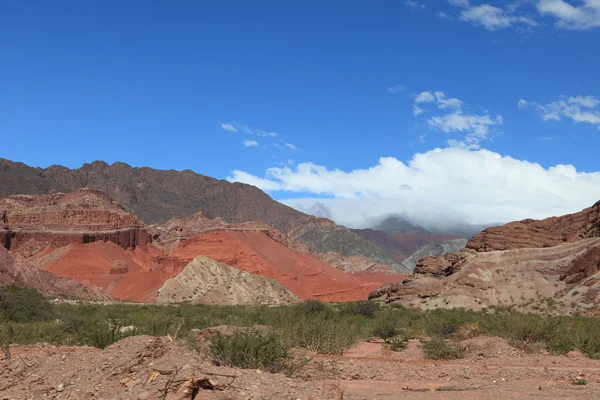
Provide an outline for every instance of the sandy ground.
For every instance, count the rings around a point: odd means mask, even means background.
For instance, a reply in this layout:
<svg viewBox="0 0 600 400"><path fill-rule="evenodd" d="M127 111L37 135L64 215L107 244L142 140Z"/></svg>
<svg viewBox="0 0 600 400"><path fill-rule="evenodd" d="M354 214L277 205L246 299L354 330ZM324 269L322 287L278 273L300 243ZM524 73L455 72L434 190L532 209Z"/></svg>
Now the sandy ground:
<svg viewBox="0 0 600 400"><path fill-rule="evenodd" d="M13 347L11 360L0 360L0 400L25 399L170 399L191 398L193 388L190 380L194 379L199 387L196 399L408 399L600 399L600 361L588 359L576 352L563 356L525 353L510 346L502 339L482 337L470 339L460 343L467 349L466 359L451 361L424 360L419 341L413 340L403 352L388 351L380 342L364 342L340 356L304 355L313 358L291 377L257 371L214 366L201 355L185 346L174 344L167 339L140 336L126 339L103 350L84 347ZM575 378L585 380L585 385L574 385Z"/></svg>

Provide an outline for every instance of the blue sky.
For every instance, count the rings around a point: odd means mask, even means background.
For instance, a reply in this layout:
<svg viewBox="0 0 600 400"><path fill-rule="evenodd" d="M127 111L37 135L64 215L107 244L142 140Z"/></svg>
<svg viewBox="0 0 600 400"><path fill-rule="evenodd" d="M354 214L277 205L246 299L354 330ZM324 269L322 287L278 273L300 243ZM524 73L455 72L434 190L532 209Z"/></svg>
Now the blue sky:
<svg viewBox="0 0 600 400"><path fill-rule="evenodd" d="M257 184L276 198L310 212L319 198L329 198L326 215L353 226L361 223L348 214L375 217L370 200L381 198L414 205L380 207L388 212L434 215L440 204L419 212L423 199L433 196L437 202L455 204L441 214L448 215L468 204L483 211L469 223L547 215L576 209L600 198L597 150L600 144L600 50L600 0L540 0L474 1L461 0L346 2L222 1L218 2L66 1L4 1L0 18L0 112L1 156L41 167L59 163L73 168L97 159L165 169L189 169L211 176ZM424 166L410 165L413 159L426 159L446 174L441 175ZM501 176L528 177L525 181L496 184ZM398 161L390 175L379 159ZM533 188L529 181L542 179L550 185ZM490 170L491 160L502 156L500 164ZM465 194L447 197L457 187ZM528 174L528 161L539 164ZM512 195L487 196L495 190ZM532 202L552 203L545 208Z"/></svg>

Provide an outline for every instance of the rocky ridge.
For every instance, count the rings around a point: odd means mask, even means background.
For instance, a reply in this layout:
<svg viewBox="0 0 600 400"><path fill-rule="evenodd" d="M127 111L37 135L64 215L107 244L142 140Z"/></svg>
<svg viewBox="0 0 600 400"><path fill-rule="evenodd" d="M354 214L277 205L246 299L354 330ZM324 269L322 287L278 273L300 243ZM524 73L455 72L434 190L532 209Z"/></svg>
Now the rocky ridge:
<svg viewBox="0 0 600 400"><path fill-rule="evenodd" d="M464 307L476 309L500 305L514 305L525 310L540 309L538 302L550 298L564 306L565 312L580 311L600 301L600 202L578 213L536 221L528 220L510 223L500 227L489 228L472 238L462 250L439 257L424 257L417 262L413 275L399 284L386 285L370 294L369 298L384 300L389 302L396 301L421 308L450 307Z"/></svg>
<svg viewBox="0 0 600 400"><path fill-rule="evenodd" d="M338 228L322 229L323 221L295 210L276 201L254 186L215 179L191 171L157 170L147 167L135 168L119 161L110 165L102 161L88 163L77 169L71 169L60 166L52 166L44 169L30 167L24 164L0 158L0 197L18 194L50 194L58 192L69 192L82 188L103 190L110 198L123 205L123 209L149 224L160 224L172 219L195 214L199 212L209 220L221 219L225 223L238 224L259 221L307 246L315 254L334 252L347 256L361 256L373 264L397 265L397 260L358 236L349 235L343 227L330 223ZM4 233L0 234L5 245L11 238ZM350 239L354 243L351 247L344 245L344 238ZM301 235L290 234L294 229L305 233Z"/></svg>
<svg viewBox="0 0 600 400"><path fill-rule="evenodd" d="M467 239L453 239L442 241L425 245L418 249L412 254L400 263L404 269L412 271L420 260L426 257L441 257L448 253L454 253L465 247L468 241Z"/></svg>
<svg viewBox="0 0 600 400"><path fill-rule="evenodd" d="M372 265L386 265L390 266L397 272L401 273L406 272L402 270L399 263L394 257L372 243L364 239L356 233L349 229L335 224L334 222L324 218L315 218L310 221L290 231L288 235L296 240L301 242L307 245L311 252L318 254L325 254L329 252L335 252L347 257L353 257L358 256L363 257L373 263Z"/></svg>

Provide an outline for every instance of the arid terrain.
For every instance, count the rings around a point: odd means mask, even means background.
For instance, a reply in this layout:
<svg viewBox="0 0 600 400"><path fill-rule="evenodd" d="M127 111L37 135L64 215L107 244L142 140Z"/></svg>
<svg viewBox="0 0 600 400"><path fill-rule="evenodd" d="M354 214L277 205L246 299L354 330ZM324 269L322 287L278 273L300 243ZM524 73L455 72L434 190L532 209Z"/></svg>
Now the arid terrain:
<svg viewBox="0 0 600 400"><path fill-rule="evenodd" d="M312 253L308 246L260 221L231 224L220 218L210 219L200 213L170 220L161 225L146 225L99 190L79 189L69 194L33 195L15 195L0 199L0 207L5 217L1 237L3 246L21 260L57 277L74 280L95 291L99 290L116 299L153 303L161 291L161 302L170 301L166 293L185 289L189 282L178 274L189 277L194 266L189 264L200 255L209 259L208 265L217 266L208 274L195 274L194 281L198 287L212 287L211 291L190 289L197 294L188 301L239 305L239 299L257 299L255 290L262 285L273 286L278 281L280 295L263 297L263 303L274 304L294 298L318 298L324 301L346 301L366 299L369 293L384 283L398 282L405 278L388 265L374 263L359 255L347 256L336 252ZM346 228L336 226L330 221L323 221L329 226L349 232ZM160 290L168 280L170 289ZM74 292L66 296L80 297Z"/></svg>
<svg viewBox="0 0 600 400"><path fill-rule="evenodd" d="M4 352L0 365L0 399L60 398L65 399L212 399L486 399L595 398L600 386L600 340L596 337L600 279L600 203L575 214L541 220L526 220L484 230L467 241L456 236L434 234L394 217L386 218L377 229L351 230L324 218L310 216L281 205L256 188L212 179L189 171L162 171L96 162L75 170L55 166L42 170L3 160L0 175L4 196L0 201L0 343Z"/></svg>
<svg viewBox="0 0 600 400"><path fill-rule="evenodd" d="M193 379L200 388L196 399L346 399L351 400L402 399L595 399L600 388L600 363L573 352L565 356L525 353L510 346L503 339L480 337L463 341L467 354L465 359L449 361L425 360L418 341L410 341L405 351L391 352L378 342L362 342L339 356L308 354L310 361L301 369L290 376L253 370L215 366L210 360L184 346L174 344L166 338L139 336L125 339L103 350L87 347L71 347L13 348L13 359L0 361L0 398L7 399L59 398L66 399L99 398L104 399L190 399Z"/></svg>

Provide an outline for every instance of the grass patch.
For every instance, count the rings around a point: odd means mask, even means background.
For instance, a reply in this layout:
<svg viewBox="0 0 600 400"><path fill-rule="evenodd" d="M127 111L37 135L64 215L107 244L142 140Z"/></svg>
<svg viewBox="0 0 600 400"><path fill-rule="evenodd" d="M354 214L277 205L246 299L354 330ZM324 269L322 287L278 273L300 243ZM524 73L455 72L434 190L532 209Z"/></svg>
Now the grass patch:
<svg viewBox="0 0 600 400"><path fill-rule="evenodd" d="M9 344L27 345L44 342L59 345L90 345L103 348L127 336L140 335L192 337L195 330L222 325L238 327L269 325L277 336L278 343L285 348L303 348L322 354L339 354L358 342L375 336L384 340L388 346L401 349L406 339L429 336L437 347L448 339L461 340L479 335L502 337L520 348L535 349L544 348L555 354L565 354L575 349L594 359L600 359L600 318L574 316L554 317L516 312L512 308L499 306L486 312L475 312L458 309L421 311L396 305L389 306L366 302L339 304L327 304L317 301L308 301L289 306L273 306L145 305L125 304L103 305L50 303L34 290L8 286L0 289L0 344L4 349Z"/></svg>
<svg viewBox="0 0 600 400"><path fill-rule="evenodd" d="M274 333L263 333L253 330L239 330L228 336L218 333L211 338L210 352L216 365L222 365L242 368L247 369L259 369L274 373L286 371L290 368L291 357L288 347L283 344L278 336Z"/></svg>
<svg viewBox="0 0 600 400"><path fill-rule="evenodd" d="M447 360L460 359L464 357L464 350L457 345L448 342L442 339L436 338L428 341L423 342L423 349L425 356L425 358L435 360Z"/></svg>

